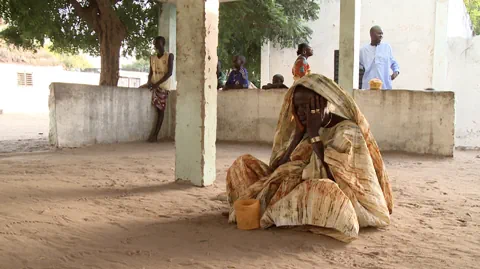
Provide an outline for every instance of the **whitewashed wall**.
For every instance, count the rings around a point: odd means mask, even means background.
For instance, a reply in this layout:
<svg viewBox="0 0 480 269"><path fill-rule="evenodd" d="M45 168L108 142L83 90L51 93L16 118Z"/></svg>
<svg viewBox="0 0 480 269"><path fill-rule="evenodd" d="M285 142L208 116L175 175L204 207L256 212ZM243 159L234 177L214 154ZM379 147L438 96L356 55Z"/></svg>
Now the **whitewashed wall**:
<svg viewBox="0 0 480 269"><path fill-rule="evenodd" d="M449 43L448 84L448 88L452 89L456 95L456 147L471 149L474 148L480 148L480 78L480 35L471 39L459 38L450 38Z"/></svg>
<svg viewBox="0 0 480 269"><path fill-rule="evenodd" d="M480 148L480 121L478 117L480 114L480 82L478 78L480 77L480 37L472 37L472 32L470 19L462 0L450 0L449 5L448 38L448 54L447 83L446 88L454 91L456 95L456 139L455 143L457 147L471 149Z"/></svg>
<svg viewBox="0 0 480 269"><path fill-rule="evenodd" d="M391 1L380 0L362 0L361 23L362 45L369 43L369 29L374 25L381 25L384 31L384 41L390 43L401 68L401 75L394 83L394 88L423 89L431 85L435 26L435 0L408 0L396 1L393 5ZM330 77L334 76L334 50L338 49L340 0L317 0L321 7L318 21L309 22L310 27L314 32L310 43L314 50L314 55L309 61L313 71ZM270 48L269 66L270 70L268 80L276 73L283 74L288 85L292 83L291 69L296 56L295 49L285 49L275 48L273 43Z"/></svg>
<svg viewBox="0 0 480 269"><path fill-rule="evenodd" d="M64 78L64 76L58 76L54 75L63 73L62 67L40 67L12 64L0 64L0 72L2 75L2 85L0 88L0 108L3 109L4 113L21 113L48 112L48 103L49 85L52 80L56 78ZM17 73L22 73L20 72L32 73L33 86L28 87L18 86L17 83Z"/></svg>
<svg viewBox="0 0 480 269"><path fill-rule="evenodd" d="M448 23L448 29L447 34L449 38L461 37L462 38L472 38L473 31L472 30L472 24L468 13L463 0L449 0Z"/></svg>

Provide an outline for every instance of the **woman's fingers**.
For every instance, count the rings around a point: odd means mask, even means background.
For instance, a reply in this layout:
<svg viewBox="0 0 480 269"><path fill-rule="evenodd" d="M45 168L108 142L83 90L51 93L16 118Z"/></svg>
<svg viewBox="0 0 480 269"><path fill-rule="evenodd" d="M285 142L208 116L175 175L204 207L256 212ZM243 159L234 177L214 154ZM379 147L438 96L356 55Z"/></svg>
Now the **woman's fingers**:
<svg viewBox="0 0 480 269"><path fill-rule="evenodd" d="M311 110L314 110L314 112L317 108L315 102L315 97L311 97L310 100L310 106Z"/></svg>
<svg viewBox="0 0 480 269"><path fill-rule="evenodd" d="M307 119L307 124L309 120L311 117L311 113L312 115L311 111L311 107L308 103L306 107L307 111L306 115Z"/></svg>
<svg viewBox="0 0 480 269"><path fill-rule="evenodd" d="M322 108L320 100L320 96L316 95L315 97L316 103L316 109L320 109Z"/></svg>

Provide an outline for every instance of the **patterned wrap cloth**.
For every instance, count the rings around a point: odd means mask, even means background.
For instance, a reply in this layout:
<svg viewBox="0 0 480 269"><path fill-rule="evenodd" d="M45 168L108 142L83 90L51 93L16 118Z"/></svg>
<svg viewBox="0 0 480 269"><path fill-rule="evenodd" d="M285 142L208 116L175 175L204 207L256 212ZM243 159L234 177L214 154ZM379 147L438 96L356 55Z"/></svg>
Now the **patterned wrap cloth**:
<svg viewBox="0 0 480 269"><path fill-rule="evenodd" d="M152 89L152 104L160 110L164 111L166 107L169 93L169 91L165 89L159 88L155 89Z"/></svg>
<svg viewBox="0 0 480 269"><path fill-rule="evenodd" d="M312 74L299 79L289 90L285 97L277 126L269 166L250 155L240 156L227 171L227 195L230 205L229 222L235 222L235 212L232 204L238 199L258 199L261 203L261 228L284 226L326 235L348 243L357 238L360 227L383 227L389 225L393 206L392 192L385 166L376 142L370 131L369 124L352 98L330 79L318 74ZM327 99L337 114L348 119L330 128L321 128L319 133L325 148L325 161L329 166L336 182L327 179L324 167L313 150L308 138L304 138L291 155L290 161L273 170L270 166L282 157L293 139L296 123L293 114L293 95L297 85L303 85Z"/></svg>

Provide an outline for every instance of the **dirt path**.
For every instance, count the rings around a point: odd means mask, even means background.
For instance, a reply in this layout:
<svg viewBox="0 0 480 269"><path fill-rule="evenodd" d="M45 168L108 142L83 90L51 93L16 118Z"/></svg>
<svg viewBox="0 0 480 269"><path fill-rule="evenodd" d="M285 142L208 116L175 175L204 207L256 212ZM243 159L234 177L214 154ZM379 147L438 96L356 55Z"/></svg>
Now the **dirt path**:
<svg viewBox="0 0 480 269"><path fill-rule="evenodd" d="M218 181L210 188L198 188L183 184L174 183L174 148L171 142L157 145L143 144L111 145L46 153L0 155L0 268L10 269L25 268L79 268L151 269L166 268L478 268L480 256L480 160L475 152L458 152L455 160L392 155L386 157L396 199L392 226L382 230L369 229L361 230L361 238L347 245L322 236L281 229L248 232L236 230L220 213L228 208L226 203L215 198L225 189L224 181L226 170L236 157L247 152L264 160L268 159L270 147L219 144L217 156Z"/></svg>
<svg viewBox="0 0 480 269"><path fill-rule="evenodd" d="M51 148L48 142L49 120L48 113L22 114L10 114L0 114L0 153L25 152L34 152L51 150Z"/></svg>

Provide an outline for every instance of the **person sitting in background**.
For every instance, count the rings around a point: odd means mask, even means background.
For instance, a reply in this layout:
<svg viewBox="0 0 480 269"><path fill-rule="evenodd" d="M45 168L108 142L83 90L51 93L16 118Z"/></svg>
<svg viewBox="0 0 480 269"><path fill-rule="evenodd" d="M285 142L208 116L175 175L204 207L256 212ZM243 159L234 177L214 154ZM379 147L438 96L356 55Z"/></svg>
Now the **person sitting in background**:
<svg viewBox="0 0 480 269"><path fill-rule="evenodd" d="M294 81L295 81L301 78L306 75L310 74L310 67L307 61L309 57L313 56L313 50L308 44L304 43L303 43L298 46L297 54L298 56L297 58L292 69L292 73L294 77Z"/></svg>
<svg viewBox="0 0 480 269"><path fill-rule="evenodd" d="M277 74L273 76L272 83L268 83L268 84L263 86L262 89L266 90L271 89L288 89L288 88L284 83L284 78L282 75L278 74Z"/></svg>
<svg viewBox="0 0 480 269"><path fill-rule="evenodd" d="M235 89L248 89L250 84L248 77L248 72L246 68L244 66L246 62L246 60L244 56L235 56L233 60L233 64L234 68L230 73L228 77L228 79L224 88L224 90Z"/></svg>

